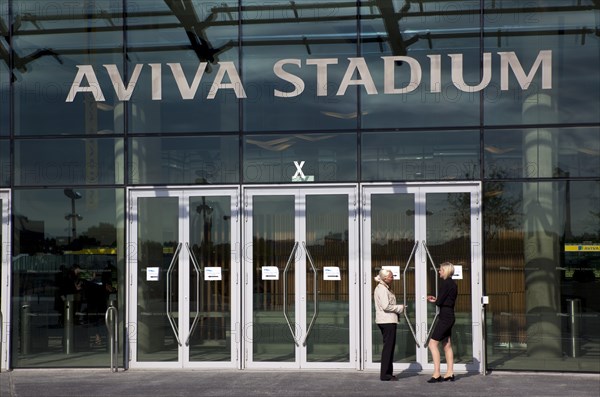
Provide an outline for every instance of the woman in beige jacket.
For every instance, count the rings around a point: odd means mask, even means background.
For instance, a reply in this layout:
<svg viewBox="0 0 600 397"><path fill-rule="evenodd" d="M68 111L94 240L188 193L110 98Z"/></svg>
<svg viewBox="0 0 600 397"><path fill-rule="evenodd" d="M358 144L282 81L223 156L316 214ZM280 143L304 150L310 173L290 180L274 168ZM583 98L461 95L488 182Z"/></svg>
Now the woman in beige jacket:
<svg viewBox="0 0 600 397"><path fill-rule="evenodd" d="M381 357L380 379L383 381L398 380L393 374L394 353L397 325L399 321L399 316L405 308L404 305L397 305L395 296L390 287L393 281L393 274L390 270L382 269L374 280L378 283L374 290L375 320L383 336L383 347Z"/></svg>

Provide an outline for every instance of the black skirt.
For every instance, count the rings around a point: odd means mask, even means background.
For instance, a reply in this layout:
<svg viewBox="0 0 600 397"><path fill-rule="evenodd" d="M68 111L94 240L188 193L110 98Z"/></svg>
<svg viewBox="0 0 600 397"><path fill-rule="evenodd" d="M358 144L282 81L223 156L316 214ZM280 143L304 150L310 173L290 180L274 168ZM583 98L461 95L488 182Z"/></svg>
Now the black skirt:
<svg viewBox="0 0 600 397"><path fill-rule="evenodd" d="M441 307L440 310L437 323L431 336L431 338L437 341L441 341L451 336L452 328L455 322L455 317L453 308L447 307Z"/></svg>

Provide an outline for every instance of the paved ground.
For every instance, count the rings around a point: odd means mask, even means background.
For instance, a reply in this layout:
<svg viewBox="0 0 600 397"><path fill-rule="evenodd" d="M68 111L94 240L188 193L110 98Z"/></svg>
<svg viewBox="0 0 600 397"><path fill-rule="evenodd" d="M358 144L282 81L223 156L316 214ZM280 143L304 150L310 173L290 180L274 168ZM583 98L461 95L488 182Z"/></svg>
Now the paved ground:
<svg viewBox="0 0 600 397"><path fill-rule="evenodd" d="M168 397L191 396L271 396L291 397L298 396L428 396L526 397L545 396L578 397L600 397L600 374L586 374L493 373L485 376L477 374L458 375L455 382L445 382L437 384L429 384L425 381L431 376L424 374L400 374L397 382L380 382L377 373L346 371L292 372L288 371L270 372L223 370L169 371L131 370L113 373L106 369L68 369L64 370L18 370L0 373L0 397L64 397L71 396L94 397L99 396L137 397L160 396Z"/></svg>

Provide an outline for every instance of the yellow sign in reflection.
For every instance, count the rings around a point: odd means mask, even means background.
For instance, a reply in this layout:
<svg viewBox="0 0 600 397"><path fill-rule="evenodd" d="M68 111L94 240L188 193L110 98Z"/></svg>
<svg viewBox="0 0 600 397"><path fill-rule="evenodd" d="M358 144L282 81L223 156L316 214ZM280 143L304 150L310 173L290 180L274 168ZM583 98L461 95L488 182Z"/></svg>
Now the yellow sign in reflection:
<svg viewBox="0 0 600 397"><path fill-rule="evenodd" d="M568 252L600 252L600 245L596 244L565 244L565 251Z"/></svg>

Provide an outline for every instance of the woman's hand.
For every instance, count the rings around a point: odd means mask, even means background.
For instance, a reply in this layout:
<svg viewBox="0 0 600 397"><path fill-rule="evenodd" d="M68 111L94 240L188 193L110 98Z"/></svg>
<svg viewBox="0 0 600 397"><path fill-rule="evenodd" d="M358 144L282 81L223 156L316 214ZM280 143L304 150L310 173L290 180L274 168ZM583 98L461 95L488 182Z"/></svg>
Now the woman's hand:
<svg viewBox="0 0 600 397"><path fill-rule="evenodd" d="M431 295L427 297L427 300L432 303L436 302L437 298L435 296L431 296Z"/></svg>

